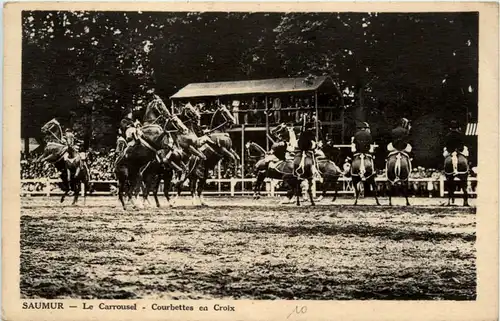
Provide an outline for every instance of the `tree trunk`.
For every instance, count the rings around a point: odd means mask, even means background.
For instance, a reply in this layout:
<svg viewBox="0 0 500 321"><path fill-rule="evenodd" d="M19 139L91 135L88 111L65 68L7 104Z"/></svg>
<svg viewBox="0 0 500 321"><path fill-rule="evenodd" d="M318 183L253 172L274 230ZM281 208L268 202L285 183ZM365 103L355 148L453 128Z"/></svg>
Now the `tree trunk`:
<svg viewBox="0 0 500 321"><path fill-rule="evenodd" d="M358 89L357 96L357 104L355 108L354 116L357 123L360 122L365 122L366 120L366 109L364 103L364 87L362 86Z"/></svg>

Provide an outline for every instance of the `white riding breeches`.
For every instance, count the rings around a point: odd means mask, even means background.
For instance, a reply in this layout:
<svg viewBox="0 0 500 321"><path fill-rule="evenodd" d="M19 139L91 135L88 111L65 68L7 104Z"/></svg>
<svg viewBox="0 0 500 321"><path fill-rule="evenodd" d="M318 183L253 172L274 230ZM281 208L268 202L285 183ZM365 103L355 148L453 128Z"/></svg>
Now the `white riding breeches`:
<svg viewBox="0 0 500 321"><path fill-rule="evenodd" d="M469 152L467 146L464 146L463 151L459 153L466 157L469 157ZM443 157L446 157L450 155L451 154L447 151L446 146L443 150Z"/></svg>
<svg viewBox="0 0 500 321"><path fill-rule="evenodd" d="M389 143L387 146L387 150L388 152L392 152L396 151L396 147L395 149L392 143ZM405 148L403 150L404 152L409 153L412 151L412 146L409 144L407 144Z"/></svg>
<svg viewBox="0 0 500 321"><path fill-rule="evenodd" d="M137 129L133 127L130 127L129 129L128 127L125 133L125 136L127 140L128 141L135 138L135 135L137 131Z"/></svg>

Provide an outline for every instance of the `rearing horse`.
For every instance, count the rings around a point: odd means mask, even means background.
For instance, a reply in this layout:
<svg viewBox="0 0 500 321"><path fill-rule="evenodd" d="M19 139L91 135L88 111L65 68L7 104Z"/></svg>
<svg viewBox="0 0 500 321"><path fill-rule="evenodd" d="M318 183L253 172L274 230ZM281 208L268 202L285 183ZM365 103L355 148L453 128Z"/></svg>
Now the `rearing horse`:
<svg viewBox="0 0 500 321"><path fill-rule="evenodd" d="M158 96L155 96L155 99L150 102L147 107L143 119L143 126L140 131L139 138L139 143L125 148L123 155L116 162L116 167L115 171L119 184L119 199L125 209L125 204L122 195L127 194L130 200L135 204L133 200L137 197L139 184L142 179L142 172L145 168L154 158L158 158L157 153L161 150L165 149L170 150L173 148L173 140L168 130L173 128L173 131L184 132L188 132L187 128L177 116L171 114Z"/></svg>
<svg viewBox="0 0 500 321"><path fill-rule="evenodd" d="M60 177L62 181L58 186L65 192L61 198L61 204L70 191L73 191L74 195L74 199L72 205L76 204L81 190L81 182L84 186L84 204L85 204L87 193L90 188L90 178L87 164L82 160L79 154L75 152L73 158L68 158L68 146L62 142L62 132L59 124L54 118L43 126L41 130L45 137L44 141L46 143L43 154L37 158L36 162L43 162L47 161L53 164L60 173Z"/></svg>
<svg viewBox="0 0 500 321"><path fill-rule="evenodd" d="M209 170L214 169L221 159L225 159L231 161L236 165L239 160L239 156L232 148L232 141L228 133L224 132L225 126L235 124L235 119L224 105L220 105L212 117L210 130L206 134L213 143L207 143L202 145L200 149L205 156L205 159L195 156L191 156L189 160L188 167L192 170L187 174L190 181L190 188L194 203L197 197L202 205L206 205L201 198L202 192L207 179ZM177 197L180 195L183 181L177 184Z"/></svg>

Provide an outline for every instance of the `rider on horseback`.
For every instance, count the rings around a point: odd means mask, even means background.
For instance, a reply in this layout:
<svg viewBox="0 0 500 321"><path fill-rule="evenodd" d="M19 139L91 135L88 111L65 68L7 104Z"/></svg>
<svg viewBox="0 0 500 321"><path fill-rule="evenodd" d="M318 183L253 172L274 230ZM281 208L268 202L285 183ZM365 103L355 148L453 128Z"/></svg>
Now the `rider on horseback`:
<svg viewBox="0 0 500 321"><path fill-rule="evenodd" d="M80 141L76 139L74 134L71 128L66 128L64 136L62 139L65 144L66 144L68 148L67 150L67 154L66 158L68 158L72 159L76 157L77 148L75 146L75 142L80 142Z"/></svg>
<svg viewBox="0 0 500 321"><path fill-rule="evenodd" d="M367 122L363 122L363 124L359 126L357 131L352 139L351 150L355 157L358 153L371 154L374 152L373 139L371 135L370 127Z"/></svg>
<svg viewBox="0 0 500 321"><path fill-rule="evenodd" d="M303 126L298 143L298 148L301 153L301 160L296 171L298 174L302 168L303 169L305 161L306 156L308 152L312 152L313 167L312 165L313 176L320 178L321 177L318 171L316 161L315 152L317 148L317 144L315 140L315 132L316 128L314 122L308 122Z"/></svg>
<svg viewBox="0 0 500 321"><path fill-rule="evenodd" d="M458 174L457 165L458 167L458 161L457 154L461 154L466 157L468 157L469 153L468 149L465 145L465 140L464 135L460 132L460 128L457 121L453 120L450 125L449 131L445 138L445 145L443 155L446 159L450 154L452 157L452 162L453 166L454 174Z"/></svg>
<svg viewBox="0 0 500 321"><path fill-rule="evenodd" d="M137 109L128 112L125 116L120 123L120 129L122 134L124 134L126 140L129 146L134 146L139 139L138 132L137 130L140 126L140 122L136 113Z"/></svg>
<svg viewBox="0 0 500 321"><path fill-rule="evenodd" d="M392 130L392 141L388 144L387 149L390 154L394 152L403 152L409 156L412 150L412 146L409 143L409 132L411 127L409 119L402 118L399 124L396 128Z"/></svg>

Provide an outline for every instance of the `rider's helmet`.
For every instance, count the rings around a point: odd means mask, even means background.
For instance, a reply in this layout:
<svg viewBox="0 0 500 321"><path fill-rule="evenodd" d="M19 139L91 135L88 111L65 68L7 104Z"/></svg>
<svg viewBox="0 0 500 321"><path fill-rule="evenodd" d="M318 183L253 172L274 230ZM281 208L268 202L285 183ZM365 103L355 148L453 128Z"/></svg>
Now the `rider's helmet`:
<svg viewBox="0 0 500 321"><path fill-rule="evenodd" d="M65 129L66 134L67 133L72 132L72 129L68 127Z"/></svg>
<svg viewBox="0 0 500 321"><path fill-rule="evenodd" d="M459 125L457 121L456 120L452 120L450 123L450 127L449 125L450 131L459 131Z"/></svg>
<svg viewBox="0 0 500 321"><path fill-rule="evenodd" d="M307 131L311 131L315 130L315 123L313 122L308 122L307 124L306 122L305 130Z"/></svg>
<svg viewBox="0 0 500 321"><path fill-rule="evenodd" d="M410 121L406 118L401 118L400 122L400 126L405 129L408 130L410 129Z"/></svg>

